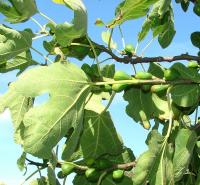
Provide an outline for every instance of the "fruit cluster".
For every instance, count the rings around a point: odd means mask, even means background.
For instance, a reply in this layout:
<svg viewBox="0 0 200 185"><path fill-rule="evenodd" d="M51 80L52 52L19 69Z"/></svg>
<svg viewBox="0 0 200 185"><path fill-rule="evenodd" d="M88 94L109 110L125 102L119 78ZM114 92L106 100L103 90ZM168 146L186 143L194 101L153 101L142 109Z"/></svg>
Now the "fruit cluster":
<svg viewBox="0 0 200 185"><path fill-rule="evenodd" d="M80 174L80 175L84 175L89 182L97 182L103 172L112 173L112 177L114 181L119 182L123 179L124 174L124 170L120 169L117 169L113 166L117 166L114 163L109 160L105 158L102 158L98 160L94 160L93 158L90 158L84 161L87 166L83 166L85 167L84 169L80 169L80 166L74 163L70 162L64 162L61 166L61 168L62 170L58 172L57 177L60 178L64 178L68 176L70 174L74 172Z"/></svg>
<svg viewBox="0 0 200 185"><path fill-rule="evenodd" d="M157 79L151 73L142 71L138 71L134 76L129 75L123 71L116 71L113 78L114 78L114 81L130 80L133 82L129 83L112 83L112 85L108 84L110 83L104 85L100 90L99 88L100 91L111 92L112 90L116 92L120 92L131 86L134 82L134 80L136 85L139 79L140 80L150 80ZM100 77L98 71L97 65L95 64L94 63L91 67L90 65L85 63L85 64L82 65L82 70L94 81L98 80ZM155 93L159 93L165 91L167 88L168 90L169 85L163 85L165 84L157 85L143 84L142 86L141 84L141 89L145 92L151 91L151 92ZM167 81L171 81L175 80L179 78L179 74L175 69L171 68L163 70L164 75L163 79ZM195 69L199 68L199 67L198 63L194 61L190 61L188 64L188 68L192 68Z"/></svg>

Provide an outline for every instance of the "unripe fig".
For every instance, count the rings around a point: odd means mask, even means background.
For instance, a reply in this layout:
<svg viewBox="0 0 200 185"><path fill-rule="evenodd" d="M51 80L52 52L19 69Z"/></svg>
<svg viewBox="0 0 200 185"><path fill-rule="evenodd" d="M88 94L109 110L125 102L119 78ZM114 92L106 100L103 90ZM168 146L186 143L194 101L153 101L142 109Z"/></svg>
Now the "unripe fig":
<svg viewBox="0 0 200 185"><path fill-rule="evenodd" d="M112 91L112 86L108 84L105 84L104 87L105 92L108 92Z"/></svg>
<svg viewBox="0 0 200 185"><path fill-rule="evenodd" d="M151 88L151 92L155 93L159 93L164 91L169 88L169 85L153 85Z"/></svg>
<svg viewBox="0 0 200 185"><path fill-rule="evenodd" d="M63 163L61 166L62 171L64 175L68 175L73 172L74 168L75 170L75 165L71 163Z"/></svg>
<svg viewBox="0 0 200 185"><path fill-rule="evenodd" d="M198 68L198 62L194 61L190 61L187 66L190 68Z"/></svg>
<svg viewBox="0 0 200 185"><path fill-rule="evenodd" d="M132 44L126 44L124 51L125 51L127 55L133 54L135 50L135 49Z"/></svg>
<svg viewBox="0 0 200 185"><path fill-rule="evenodd" d="M129 85L127 84L113 84L112 86L112 90L116 92L120 92L126 89Z"/></svg>
<svg viewBox="0 0 200 185"><path fill-rule="evenodd" d="M98 171L94 168L90 168L85 171L85 175L88 180L88 181L93 182L97 182L100 176L100 172Z"/></svg>
<svg viewBox="0 0 200 185"><path fill-rule="evenodd" d="M118 182L121 180L122 180L122 179L124 175L124 170L117 169L119 170L114 170L112 174L112 176L113 180L114 180Z"/></svg>
<svg viewBox="0 0 200 185"><path fill-rule="evenodd" d="M118 81L123 80L131 80L132 78L132 77L123 71L116 71L114 75L114 80Z"/></svg>
<svg viewBox="0 0 200 185"><path fill-rule="evenodd" d="M168 69L164 70L164 76L165 80L169 80L169 81L177 79L179 75L178 72L173 69Z"/></svg>
<svg viewBox="0 0 200 185"><path fill-rule="evenodd" d="M135 76L135 78L140 79L146 80L151 79L152 79L152 74L147 72L139 71L141 72L137 72Z"/></svg>

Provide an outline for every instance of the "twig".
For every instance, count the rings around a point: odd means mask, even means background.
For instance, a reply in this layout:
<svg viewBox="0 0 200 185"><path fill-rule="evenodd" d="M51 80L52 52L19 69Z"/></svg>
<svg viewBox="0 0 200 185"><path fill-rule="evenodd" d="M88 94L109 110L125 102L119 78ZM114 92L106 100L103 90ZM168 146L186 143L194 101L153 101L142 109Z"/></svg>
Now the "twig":
<svg viewBox="0 0 200 185"><path fill-rule="evenodd" d="M139 48L139 43L137 41L134 53L137 54L138 46Z"/></svg>
<svg viewBox="0 0 200 185"><path fill-rule="evenodd" d="M109 57L110 58L107 58L99 62L99 64L101 64L107 61L113 59Z"/></svg>
<svg viewBox="0 0 200 185"><path fill-rule="evenodd" d="M102 45L99 45L95 43L96 47L103 51L104 52L108 54L117 62L123 63L126 64L132 64L143 63L160 62L171 62L183 60L192 60L196 61L200 63L200 58L199 56L195 56L187 54L183 54L175 56L169 56L163 57L165 56L149 57L141 57L131 58L127 56L121 57L119 57L116 55L111 51L106 48Z"/></svg>
<svg viewBox="0 0 200 185"><path fill-rule="evenodd" d="M35 19L33 17L29 18L36 24L38 25L38 28L39 26L42 31L44 29L42 25Z"/></svg>
<svg viewBox="0 0 200 185"><path fill-rule="evenodd" d="M144 57L144 54L145 52L154 40L154 38L152 38L143 49L141 53L141 56Z"/></svg>
<svg viewBox="0 0 200 185"><path fill-rule="evenodd" d="M98 72L100 76L102 76L101 73L99 62L98 57L96 52L95 47L92 42L88 36L86 36L87 39L90 45L92 50L95 57L95 58L97 65Z"/></svg>
<svg viewBox="0 0 200 185"><path fill-rule="evenodd" d="M111 30L111 31L108 43L108 49L111 50L111 45L112 37L114 29L113 27Z"/></svg>
<svg viewBox="0 0 200 185"><path fill-rule="evenodd" d="M67 177L65 177L63 181L63 185L67 184L66 183L66 181Z"/></svg>
<svg viewBox="0 0 200 185"><path fill-rule="evenodd" d="M45 37L49 35L48 33L45 34L36 36L31 39L34 40Z"/></svg>
<svg viewBox="0 0 200 185"><path fill-rule="evenodd" d="M53 63L53 61L49 59L49 58L44 55L39 51L36 49L32 47L30 48L41 56L46 60L50 62L51 63Z"/></svg>
<svg viewBox="0 0 200 185"><path fill-rule="evenodd" d="M136 165L136 161L132 161L132 162L121 164L115 164L115 165L110 168L112 169L123 169L125 170L131 167L135 167ZM75 165L75 168L80 170L84 170L83 171L88 169L88 166L86 166L78 165L72 162L68 162L64 161L66 162L61 161L57 161L57 165L55 166L60 167L61 167L61 164L66 163ZM44 168L48 166L47 164L39 163L40 162L35 162L27 158L25 159L30 163L28 164L33 165Z"/></svg>
<svg viewBox="0 0 200 185"><path fill-rule="evenodd" d="M26 161L30 162L27 164L32 165L34 165L38 167L41 167L39 166L44 167L48 167L48 165L44 163L36 162L33 161L27 158L26 157Z"/></svg>
<svg viewBox="0 0 200 185"><path fill-rule="evenodd" d="M98 183L97 181L97 185L101 185L101 183L104 177L107 175L107 171L104 171L99 178Z"/></svg>
<svg viewBox="0 0 200 185"><path fill-rule="evenodd" d="M35 171L24 180L21 184L22 185L33 176L40 170L42 170L46 167L42 167L40 168Z"/></svg>
<svg viewBox="0 0 200 185"><path fill-rule="evenodd" d="M141 66L144 72L146 71L144 66L143 63L140 63Z"/></svg>
<svg viewBox="0 0 200 185"><path fill-rule="evenodd" d="M124 49L125 47L125 41L123 33L120 25L119 24L119 29L122 41L122 45Z"/></svg>
<svg viewBox="0 0 200 185"><path fill-rule="evenodd" d="M131 162L123 164L117 164L115 167L115 168L120 169L124 169L125 170L130 168L131 167L135 167L136 165L136 161L132 161L134 162Z"/></svg>
<svg viewBox="0 0 200 185"><path fill-rule="evenodd" d="M101 115L105 113L107 111L111 104L116 94L116 92L113 92L110 98L108 103L104 109L101 113Z"/></svg>
<svg viewBox="0 0 200 185"><path fill-rule="evenodd" d="M135 65L133 63L132 65L134 72L135 75L137 71Z"/></svg>
<svg viewBox="0 0 200 185"><path fill-rule="evenodd" d="M55 21L54 21L49 17L43 13L42 12L38 12L40 15L46 19L54 24L56 24Z"/></svg>
<svg viewBox="0 0 200 185"><path fill-rule="evenodd" d="M40 179L42 176L41 171L39 167L37 165L37 168L39 173Z"/></svg>
<svg viewBox="0 0 200 185"><path fill-rule="evenodd" d="M153 85L160 84L170 84L174 85L183 84L199 84L200 82L194 82L191 80L181 80L171 81L167 81L163 79L146 80L134 79L132 80L128 80L114 81L114 80L103 82L92 82L91 85L95 85L99 86L109 84L123 84L125 83L131 85L149 84L155 84Z"/></svg>

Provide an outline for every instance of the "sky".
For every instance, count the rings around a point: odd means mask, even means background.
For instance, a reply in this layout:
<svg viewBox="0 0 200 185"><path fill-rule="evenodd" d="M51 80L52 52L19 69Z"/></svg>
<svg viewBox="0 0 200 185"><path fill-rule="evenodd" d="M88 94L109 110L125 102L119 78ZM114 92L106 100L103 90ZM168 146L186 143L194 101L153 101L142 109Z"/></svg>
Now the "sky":
<svg viewBox="0 0 200 185"><path fill-rule="evenodd" d="M199 18L192 13L192 6L190 7L188 12L184 14L179 5L173 3L173 7L175 8L175 26L177 32L172 44L167 49L162 49L155 38L152 43L145 53L145 56L156 56L160 55L165 56L170 56L177 55L188 52L190 54L197 54L197 49L193 47L190 41L190 34L194 31L200 30ZM24 178L23 173L18 170L16 163L16 161L22 152L21 147L13 143L13 134L11 118L8 109L2 114L0 116L0 155L1 153L0 162L0 185L2 180L7 185L18 185ZM146 148L145 139L148 132L141 127L140 124L134 123L132 119L126 115L125 108L127 104L122 98L122 94L118 94L115 98L110 108L111 114L117 130L121 135L126 146L132 148L136 156L139 156ZM101 36L101 32L107 30L104 28L95 26L94 23L97 18L101 18L103 21L108 22L114 17L114 13L115 7L122 1L116 0L84 0L88 13L88 32L90 37L95 41L102 44ZM58 23L62 23L65 21L70 21L73 17L73 12L64 6L62 5L57 5L51 2L51 0L36 0L39 10L46 14ZM137 41L137 34L140 30L144 18L142 18L137 20L125 22L122 26L125 42L136 45ZM3 94L7 89L7 84L12 81L16 80L16 71L5 74L0 74L0 94ZM4 18L0 13L0 23L6 24L19 30L30 27L37 33L38 29L36 24L30 20L24 23L16 25L10 25L2 20ZM117 42L119 49L122 49L122 44L119 32L116 28L114 32L114 40ZM116 64L116 68L119 69L124 70L129 73L133 73L131 65ZM151 32L146 39L139 45L139 54L148 42L152 39ZM34 44L34 47L41 51L45 52L42 48L42 39L38 39ZM46 20L39 15L33 17L41 23L46 23ZM45 60L33 52L34 59L41 63ZM29 167L28 175L35 169ZM87 58L84 60L89 63L94 62ZM75 61L79 66L83 63L79 61ZM141 70L141 66L139 64L136 69ZM101 56L99 60L103 60L105 56ZM70 185L71 178L69 178L68 185ZM167 66L170 64L164 64Z"/></svg>

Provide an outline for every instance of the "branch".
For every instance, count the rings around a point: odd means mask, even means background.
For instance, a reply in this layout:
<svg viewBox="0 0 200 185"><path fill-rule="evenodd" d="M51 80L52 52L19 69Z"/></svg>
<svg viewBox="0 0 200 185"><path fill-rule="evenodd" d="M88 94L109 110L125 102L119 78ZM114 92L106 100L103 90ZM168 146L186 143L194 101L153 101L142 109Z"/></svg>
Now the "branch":
<svg viewBox="0 0 200 185"><path fill-rule="evenodd" d="M200 65L200 58L199 56L195 56L187 54L183 54L175 56L163 57L164 56L152 57L144 57L134 56L134 58L129 56L119 57L116 55L110 50L105 47L105 46L95 43L96 47L100 49L104 52L110 55L115 61L126 64L132 64L143 63L160 62L170 62L184 60L192 60L197 61Z"/></svg>
<svg viewBox="0 0 200 185"><path fill-rule="evenodd" d="M145 84L157 85L162 84L169 84L173 85L184 84L198 84L200 83L199 81L193 82L195 81L185 79L181 80L169 81L163 79L155 78L157 79L147 80L134 79L130 80L124 80L116 81L114 80L102 82L92 82L91 85L100 86L108 84L108 85L119 84L138 85Z"/></svg>
<svg viewBox="0 0 200 185"><path fill-rule="evenodd" d="M134 162L131 162L123 164L117 164L115 167L115 168L120 169L124 169L125 170L130 168L131 167L135 167L136 165L136 161L132 161Z"/></svg>
<svg viewBox="0 0 200 185"><path fill-rule="evenodd" d="M125 170L130 168L131 167L135 167L136 165L136 161L131 162L122 164L117 164L113 165L110 169L123 169ZM38 167L48 167L48 164L44 163L35 162L27 158L26 159L29 163L29 165L34 165ZM84 171L88 169L88 166L76 165L78 164L74 163L76 169ZM61 166L62 163L63 165L63 162L59 161L57 161L57 163L56 167L60 168ZM70 164L73 162L69 162ZM65 163L67 163L66 161Z"/></svg>
<svg viewBox="0 0 200 185"><path fill-rule="evenodd" d="M187 54L182 54L180 55L168 57L164 57L160 56L156 57L143 57L145 58L138 57L134 59L132 59L131 58L130 63L134 64L137 63L143 63L158 62L170 62L184 60L192 60L196 61L200 63L200 57Z"/></svg>
<svg viewBox="0 0 200 185"><path fill-rule="evenodd" d="M48 164L45 163L35 162L27 158L26 159L29 163L27 164L32 165L34 165L38 167L41 167L39 166L44 167L48 167Z"/></svg>

